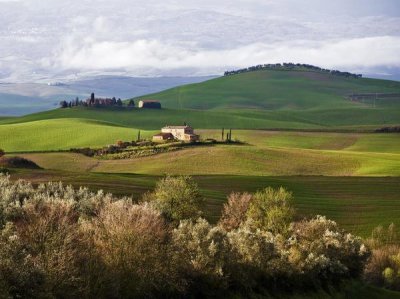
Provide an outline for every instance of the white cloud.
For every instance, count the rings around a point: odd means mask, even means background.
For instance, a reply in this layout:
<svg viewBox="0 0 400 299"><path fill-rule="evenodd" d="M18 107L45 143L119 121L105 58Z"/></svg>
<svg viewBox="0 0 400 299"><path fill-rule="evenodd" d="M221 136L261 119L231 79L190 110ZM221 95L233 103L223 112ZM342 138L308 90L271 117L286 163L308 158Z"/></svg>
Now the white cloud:
<svg viewBox="0 0 400 299"><path fill-rule="evenodd" d="M92 39L87 39L78 45L76 40L70 40L65 44L61 53L56 56L56 60L52 61L55 67L64 69L85 70L123 70L129 72L146 69L154 71L165 71L183 68L195 68L203 72L220 72L223 68L234 67L242 67L262 63L291 62L308 63L331 68L340 67L350 70L368 67L385 66L400 67L400 37L386 36L378 37L361 38L346 40L277 42L271 44L261 43L256 43L231 49L217 50L211 50L186 47L182 45L162 42L157 40L141 40L130 42L113 42L107 41L97 42Z"/></svg>

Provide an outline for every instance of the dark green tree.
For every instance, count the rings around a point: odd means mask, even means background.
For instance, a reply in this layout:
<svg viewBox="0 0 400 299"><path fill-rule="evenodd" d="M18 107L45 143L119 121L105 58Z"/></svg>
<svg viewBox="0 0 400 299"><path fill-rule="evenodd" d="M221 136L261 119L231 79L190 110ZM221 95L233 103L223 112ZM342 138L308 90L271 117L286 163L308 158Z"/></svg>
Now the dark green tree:
<svg viewBox="0 0 400 299"><path fill-rule="evenodd" d="M133 99L131 99L130 101L129 99L128 106L129 107L135 107L135 103Z"/></svg>
<svg viewBox="0 0 400 299"><path fill-rule="evenodd" d="M204 200L197 185L191 177L186 176L176 177L168 176L157 182L154 192L147 194L145 199L153 203L155 208L159 210L168 220L175 221L186 219L197 219L201 214L201 208L204 204Z"/></svg>

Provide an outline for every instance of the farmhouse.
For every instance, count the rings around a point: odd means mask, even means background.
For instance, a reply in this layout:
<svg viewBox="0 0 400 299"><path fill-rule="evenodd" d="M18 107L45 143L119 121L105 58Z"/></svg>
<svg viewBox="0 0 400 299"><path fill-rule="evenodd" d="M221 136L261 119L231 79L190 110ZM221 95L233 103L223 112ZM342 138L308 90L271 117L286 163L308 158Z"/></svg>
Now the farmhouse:
<svg viewBox="0 0 400 299"><path fill-rule="evenodd" d="M159 109L161 109L161 103L159 101L153 100L140 100L139 103L138 107L141 108Z"/></svg>
<svg viewBox="0 0 400 299"><path fill-rule="evenodd" d="M194 130L191 126L185 125L183 126L167 126L161 129L161 133L153 136L153 141L156 141L171 140L170 138L178 140L183 141L193 142L199 140L199 135L194 134Z"/></svg>

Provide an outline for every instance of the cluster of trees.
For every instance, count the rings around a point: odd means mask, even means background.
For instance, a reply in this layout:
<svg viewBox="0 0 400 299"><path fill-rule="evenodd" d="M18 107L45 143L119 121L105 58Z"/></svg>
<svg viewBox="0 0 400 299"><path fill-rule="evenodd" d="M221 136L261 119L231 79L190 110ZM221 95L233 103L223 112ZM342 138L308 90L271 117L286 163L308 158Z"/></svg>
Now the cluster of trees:
<svg viewBox="0 0 400 299"><path fill-rule="evenodd" d="M90 98L89 98L84 101L80 100L77 96L75 100L67 101L61 101L59 105L60 105L61 108L69 108L78 106L91 107L111 107L113 106L118 107L122 107L123 103L121 99L120 98L116 99L115 97L111 98L96 98L94 93L92 93ZM127 105L127 107L131 108L135 107L135 105L134 100L130 100Z"/></svg>
<svg viewBox="0 0 400 299"><path fill-rule="evenodd" d="M40 168L37 164L30 160L22 157L17 156L14 156L10 157L5 157L0 160L0 166L2 165L7 167L14 168L36 169L40 169ZM0 152L0 156L1 158L1 154Z"/></svg>
<svg viewBox="0 0 400 299"><path fill-rule="evenodd" d="M104 155L120 153L121 152L128 147L132 146L136 146L140 144L141 140L141 132L139 129L137 137L137 141L130 141L132 142L119 140L113 145L109 145L102 148L95 149L87 147L85 148L71 148L70 151L75 153L79 153L89 157L98 156L102 156Z"/></svg>
<svg viewBox="0 0 400 299"><path fill-rule="evenodd" d="M369 254L361 239L341 230L336 223L320 216L307 220L295 221L291 194L282 188L278 189L267 188L254 194L234 193L230 195L217 224L213 225L202 217L203 199L195 182L188 177L166 177L158 182L153 192L146 193L139 203L134 203L132 198L116 198L101 191L94 193L85 188L76 189L57 183L43 184L35 188L29 182L21 181L12 182L9 177L2 175L0 179L0 291L5 297L26 298L191 298L267 295L316 289L338 285L342 280L360 277Z"/></svg>
<svg viewBox="0 0 400 299"><path fill-rule="evenodd" d="M119 153L124 149L129 146L135 146L138 144L134 141L130 142L117 141L117 145L111 145L98 149L93 149L88 147L86 148L71 148L70 151L75 153L79 153L89 157L106 155L111 154Z"/></svg>
<svg viewBox="0 0 400 299"><path fill-rule="evenodd" d="M221 137L222 139L220 140L228 142L232 142L232 129L229 129L229 130L226 134L225 136L225 128L222 128Z"/></svg>
<svg viewBox="0 0 400 299"><path fill-rule="evenodd" d="M380 128L375 130L376 133L400 133L400 126L393 126L391 127L386 127Z"/></svg>
<svg viewBox="0 0 400 299"><path fill-rule="evenodd" d="M249 72L261 70L273 70L275 69L282 70L305 69L310 70L327 73L338 76L358 78L362 78L362 74L355 74L348 72L344 72L336 70L331 70L307 64L281 63L275 64L263 64L242 69L230 71L225 71L224 76L234 75L237 74Z"/></svg>

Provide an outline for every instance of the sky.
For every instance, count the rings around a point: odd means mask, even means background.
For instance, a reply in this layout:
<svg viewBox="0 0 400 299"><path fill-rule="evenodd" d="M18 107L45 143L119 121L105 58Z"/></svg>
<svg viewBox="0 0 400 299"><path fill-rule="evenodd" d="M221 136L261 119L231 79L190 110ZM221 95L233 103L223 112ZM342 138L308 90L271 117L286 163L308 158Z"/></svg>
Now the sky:
<svg viewBox="0 0 400 299"><path fill-rule="evenodd" d="M400 74L400 0L234 0L162 0L0 0L0 82L44 82L72 80L88 76L102 75L153 76L184 76L217 75L229 70L258 64L287 62L307 63L323 67L367 74L383 75Z"/></svg>

